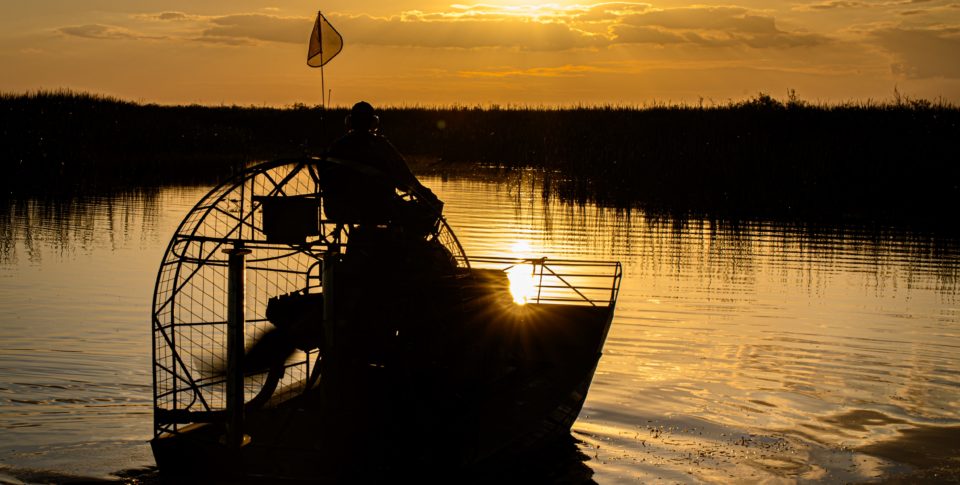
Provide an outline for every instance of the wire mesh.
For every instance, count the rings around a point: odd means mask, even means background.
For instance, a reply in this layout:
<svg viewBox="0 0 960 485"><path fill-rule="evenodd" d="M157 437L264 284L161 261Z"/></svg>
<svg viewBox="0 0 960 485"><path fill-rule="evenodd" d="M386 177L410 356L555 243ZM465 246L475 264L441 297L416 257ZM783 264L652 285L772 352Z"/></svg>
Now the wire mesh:
<svg viewBox="0 0 960 485"><path fill-rule="evenodd" d="M157 275L152 314L155 418L155 435L176 430L181 423L201 421L226 407L226 381L224 376L227 335L228 271L226 250L241 246L251 251L245 262L246 290L244 332L248 347L272 327L265 316L269 298L297 291L319 291L322 254L328 249L348 243L349 228L326 221L322 209L317 158L270 162L253 167L213 189L188 212L171 239ZM297 198L317 201L316 232L295 243L270 241L264 226L264 200L270 198ZM309 352L297 351L288 358L283 376L277 386L286 395L305 386L318 354L315 350ZM447 247L457 264L465 268L469 263L455 235L441 218L431 237ZM249 401L263 389L267 376L263 373L245 377L245 400Z"/></svg>
<svg viewBox="0 0 960 485"><path fill-rule="evenodd" d="M225 405L225 381L222 371L225 367L227 312L227 256L223 250L241 246L252 250L246 260L246 307L244 327L247 346L261 337L271 326L265 316L268 298L307 288L310 268L316 268L324 241L320 238L297 245L269 243L262 229L263 219L257 196L318 197L318 186L309 169L309 163L302 162L276 163L259 166L212 190L187 214L172 238L158 274L153 313L155 404L158 409L169 411L222 411ZM290 387L306 381L310 356L299 351L290 360L278 387ZM245 378L245 396L248 401L260 392L266 378L265 373ZM160 433L176 425L158 420L156 432Z"/></svg>

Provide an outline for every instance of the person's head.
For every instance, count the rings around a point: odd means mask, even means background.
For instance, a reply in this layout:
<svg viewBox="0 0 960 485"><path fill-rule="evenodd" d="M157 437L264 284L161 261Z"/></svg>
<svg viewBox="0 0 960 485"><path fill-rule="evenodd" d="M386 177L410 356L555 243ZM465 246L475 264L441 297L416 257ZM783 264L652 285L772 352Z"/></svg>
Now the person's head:
<svg viewBox="0 0 960 485"><path fill-rule="evenodd" d="M353 106L350 113L345 120L348 129L355 131L368 131L373 132L377 130L379 123L379 118L374 113L374 108L368 103L364 101L360 101Z"/></svg>

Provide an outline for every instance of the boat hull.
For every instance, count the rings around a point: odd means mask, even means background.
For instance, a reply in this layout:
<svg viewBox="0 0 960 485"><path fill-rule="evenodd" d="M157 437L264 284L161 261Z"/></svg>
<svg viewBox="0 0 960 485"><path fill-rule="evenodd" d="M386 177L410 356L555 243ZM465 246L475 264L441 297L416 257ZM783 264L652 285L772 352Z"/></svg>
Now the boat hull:
<svg viewBox="0 0 960 485"><path fill-rule="evenodd" d="M533 452L568 434L585 401L611 317L612 309L575 305L502 305L503 297L473 298L462 304L458 331L446 333L447 342L428 348L411 346L385 360L375 352L365 365L345 365L327 372L315 388L280 404L246 412L243 432L250 438L242 447L225 446L226 423L214 422L190 426L156 437L151 443L161 475L176 481L230 479L336 481L406 475L419 477L463 473L494 467ZM328 376L334 385L322 383Z"/></svg>

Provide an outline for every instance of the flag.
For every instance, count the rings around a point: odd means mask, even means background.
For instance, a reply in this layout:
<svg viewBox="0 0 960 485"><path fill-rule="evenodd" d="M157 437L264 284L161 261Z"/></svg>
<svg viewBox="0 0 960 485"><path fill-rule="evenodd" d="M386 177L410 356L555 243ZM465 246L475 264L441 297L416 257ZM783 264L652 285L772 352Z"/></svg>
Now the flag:
<svg viewBox="0 0 960 485"><path fill-rule="evenodd" d="M307 64L311 67L320 67L326 64L342 50L343 44L342 36L334 28L319 11L310 39L307 60Z"/></svg>

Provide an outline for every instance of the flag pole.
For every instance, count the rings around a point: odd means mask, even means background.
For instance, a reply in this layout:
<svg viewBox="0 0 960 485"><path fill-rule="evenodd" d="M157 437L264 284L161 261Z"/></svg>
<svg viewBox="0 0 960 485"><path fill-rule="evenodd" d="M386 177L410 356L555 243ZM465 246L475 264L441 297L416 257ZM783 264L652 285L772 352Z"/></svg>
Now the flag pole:
<svg viewBox="0 0 960 485"><path fill-rule="evenodd" d="M318 9L317 17L310 39L307 56L307 64L311 67L320 67L321 71L320 136L325 138L325 117L327 105L329 101L325 84L325 74L324 65L342 51L343 43L342 37Z"/></svg>
<svg viewBox="0 0 960 485"><path fill-rule="evenodd" d="M321 104L320 127L321 143L325 143L325 122L326 100L326 95L324 71L324 66L322 63L320 67L321 75ZM319 35L321 50L321 56L322 58L323 34L322 29L319 29L318 35ZM318 20L322 15L322 11L318 11Z"/></svg>

